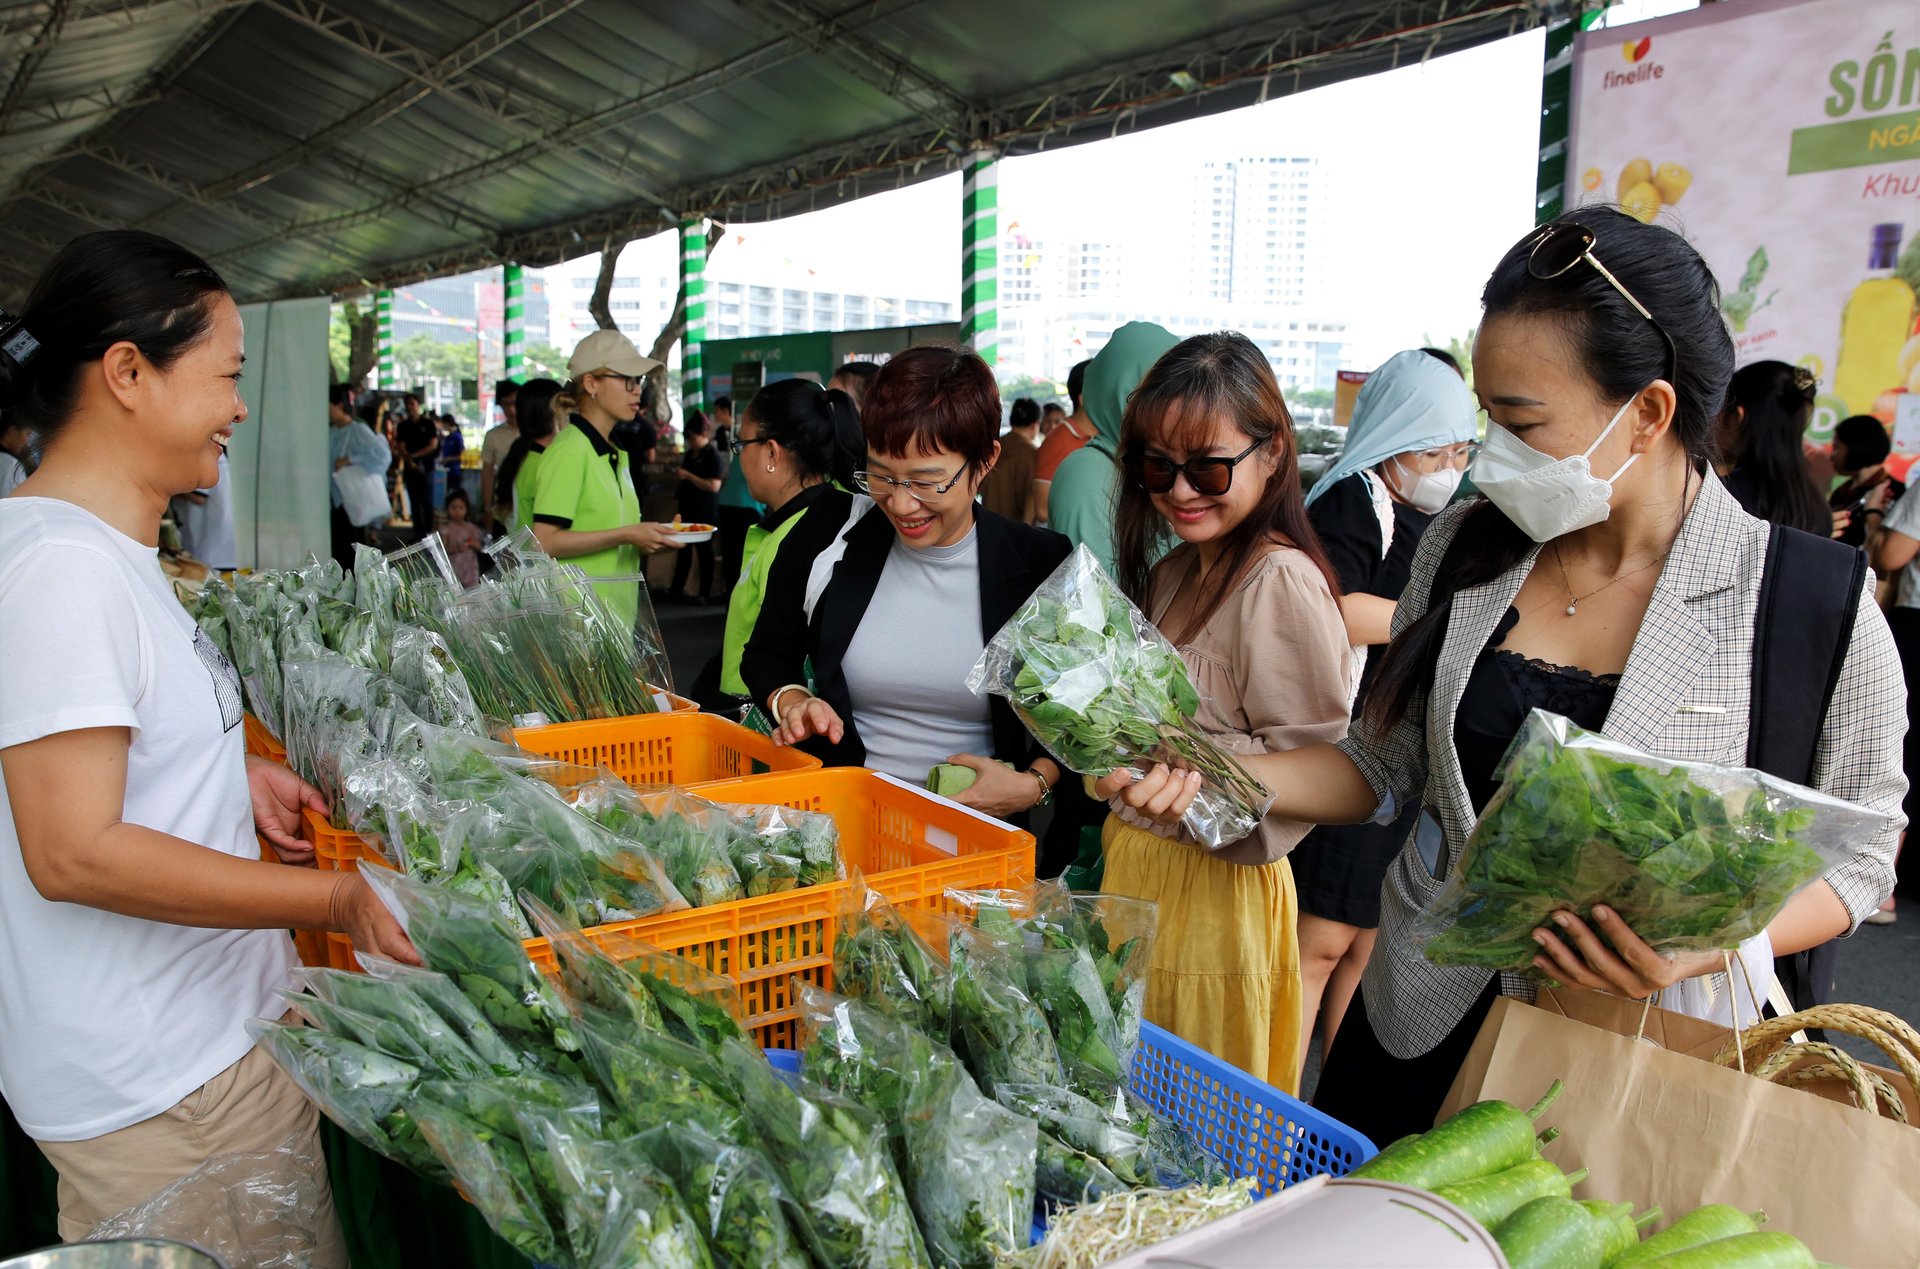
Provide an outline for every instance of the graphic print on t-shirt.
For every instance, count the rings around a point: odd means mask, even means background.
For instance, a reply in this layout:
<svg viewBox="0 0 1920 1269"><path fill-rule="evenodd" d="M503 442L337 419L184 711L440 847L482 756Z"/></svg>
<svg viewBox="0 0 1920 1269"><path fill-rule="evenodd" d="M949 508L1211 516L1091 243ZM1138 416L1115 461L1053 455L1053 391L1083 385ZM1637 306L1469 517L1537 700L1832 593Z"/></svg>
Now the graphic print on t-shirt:
<svg viewBox="0 0 1920 1269"><path fill-rule="evenodd" d="M242 721L243 709L240 679L235 668L202 628L195 626L193 641L194 651L211 676L220 708L224 731L230 731Z"/></svg>

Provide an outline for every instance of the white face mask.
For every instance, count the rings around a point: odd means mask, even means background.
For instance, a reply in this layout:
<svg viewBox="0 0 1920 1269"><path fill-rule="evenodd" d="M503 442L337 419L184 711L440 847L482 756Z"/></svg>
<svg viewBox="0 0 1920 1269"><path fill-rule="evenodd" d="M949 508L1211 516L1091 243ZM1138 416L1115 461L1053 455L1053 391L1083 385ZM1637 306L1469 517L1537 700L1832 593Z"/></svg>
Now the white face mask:
<svg viewBox="0 0 1920 1269"><path fill-rule="evenodd" d="M1471 467L1475 486L1535 541L1542 543L1609 518L1612 483L1638 460L1634 453L1608 480L1593 476L1588 460L1633 402L1629 400L1614 416L1586 452L1557 460L1532 448L1499 425L1490 423L1487 438Z"/></svg>
<svg viewBox="0 0 1920 1269"><path fill-rule="evenodd" d="M1419 473L1406 468L1397 455L1392 461L1394 466L1399 469L1399 478L1395 483L1397 493L1410 504L1425 513L1434 514L1445 508L1452 499L1460 484L1463 474L1460 469L1449 467L1430 473Z"/></svg>

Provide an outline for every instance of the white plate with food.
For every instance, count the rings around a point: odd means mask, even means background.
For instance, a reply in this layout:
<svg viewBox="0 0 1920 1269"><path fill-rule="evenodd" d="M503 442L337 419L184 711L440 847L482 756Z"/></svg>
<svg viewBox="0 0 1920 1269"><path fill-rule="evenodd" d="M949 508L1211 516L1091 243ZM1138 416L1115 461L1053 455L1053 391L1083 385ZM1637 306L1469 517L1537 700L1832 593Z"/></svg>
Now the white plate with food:
<svg viewBox="0 0 1920 1269"><path fill-rule="evenodd" d="M717 530L717 526L703 523L685 523L677 519L668 526L673 540L680 545L692 545L710 540Z"/></svg>

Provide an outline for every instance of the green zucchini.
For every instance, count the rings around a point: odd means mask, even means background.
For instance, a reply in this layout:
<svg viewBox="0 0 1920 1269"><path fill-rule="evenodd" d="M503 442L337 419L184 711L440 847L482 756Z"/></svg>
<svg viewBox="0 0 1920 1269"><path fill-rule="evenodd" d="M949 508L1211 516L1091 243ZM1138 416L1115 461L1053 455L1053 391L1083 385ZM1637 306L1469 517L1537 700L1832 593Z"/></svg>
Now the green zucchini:
<svg viewBox="0 0 1920 1269"><path fill-rule="evenodd" d="M1536 1158L1497 1173L1437 1189L1435 1193L1458 1207L1488 1229L1492 1229L1520 1207L1534 1199L1554 1195L1569 1197L1572 1186L1585 1176L1584 1171L1571 1176L1564 1175L1552 1162Z"/></svg>
<svg viewBox="0 0 1920 1269"><path fill-rule="evenodd" d="M1432 1190L1507 1170L1536 1157L1534 1121L1559 1094L1563 1086L1557 1079L1542 1099L1530 1111L1523 1111L1505 1101L1484 1101L1465 1108L1445 1122L1411 1140L1397 1142L1351 1173L1352 1177L1385 1180Z"/></svg>
<svg viewBox="0 0 1920 1269"><path fill-rule="evenodd" d="M1695 1245L1644 1263L1651 1269L1816 1269L1817 1263L1810 1250L1794 1236L1776 1230L1741 1234Z"/></svg>
<svg viewBox="0 0 1920 1269"><path fill-rule="evenodd" d="M1608 1246L1604 1265L1614 1266L1624 1254L1640 1244L1640 1230L1656 1222L1662 1215L1661 1208L1655 1207L1637 1219L1632 1215L1632 1203L1615 1204L1602 1200L1582 1200L1581 1205L1600 1220L1608 1235Z"/></svg>
<svg viewBox="0 0 1920 1269"><path fill-rule="evenodd" d="M1666 1229L1631 1248L1613 1262L1612 1269L1627 1269L1696 1245L1755 1232L1766 1215L1762 1211L1751 1215L1729 1205L1711 1204L1694 1209Z"/></svg>
<svg viewBox="0 0 1920 1269"><path fill-rule="evenodd" d="M1567 1197L1549 1196L1532 1200L1518 1209L1495 1229L1494 1235L1512 1269L1601 1269L1609 1242L1608 1228L1582 1205Z"/></svg>

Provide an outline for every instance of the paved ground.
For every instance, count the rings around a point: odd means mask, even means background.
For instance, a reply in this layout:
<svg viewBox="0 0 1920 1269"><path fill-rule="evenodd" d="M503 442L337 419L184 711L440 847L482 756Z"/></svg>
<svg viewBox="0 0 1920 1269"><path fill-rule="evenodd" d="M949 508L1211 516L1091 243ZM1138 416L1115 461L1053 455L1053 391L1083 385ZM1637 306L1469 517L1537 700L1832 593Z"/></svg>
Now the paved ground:
<svg viewBox="0 0 1920 1269"><path fill-rule="evenodd" d="M715 605L672 603L656 593L653 598L673 671L676 688L684 692L708 660L720 650L723 639L726 609Z"/></svg>

